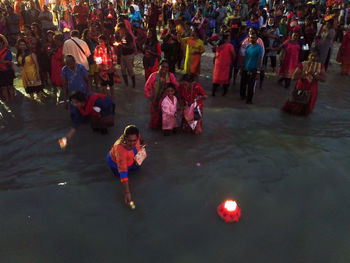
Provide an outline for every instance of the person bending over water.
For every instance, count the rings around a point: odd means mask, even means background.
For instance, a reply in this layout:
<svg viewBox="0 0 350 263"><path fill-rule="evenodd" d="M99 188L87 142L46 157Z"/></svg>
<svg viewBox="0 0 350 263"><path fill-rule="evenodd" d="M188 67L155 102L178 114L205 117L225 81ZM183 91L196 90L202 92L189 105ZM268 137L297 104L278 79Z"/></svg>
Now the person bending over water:
<svg viewBox="0 0 350 263"><path fill-rule="evenodd" d="M135 160L135 157L140 150L144 147L147 147L137 127L133 125L130 125L125 128L122 136L116 141L107 155L107 162L112 171L115 176L119 175L123 186L124 192L124 199L126 204L130 203L131 199L131 194L129 186L128 172L139 168Z"/></svg>
<svg viewBox="0 0 350 263"><path fill-rule="evenodd" d="M82 122L90 121L92 129L95 131L99 131L103 134L107 134L107 127L114 126L115 105L111 98L103 94L95 93L97 94L87 95L80 91L74 91L70 97L70 100L73 106L79 110L75 111L71 111L71 117L73 122L73 126L65 137L69 140L71 139L77 128Z"/></svg>

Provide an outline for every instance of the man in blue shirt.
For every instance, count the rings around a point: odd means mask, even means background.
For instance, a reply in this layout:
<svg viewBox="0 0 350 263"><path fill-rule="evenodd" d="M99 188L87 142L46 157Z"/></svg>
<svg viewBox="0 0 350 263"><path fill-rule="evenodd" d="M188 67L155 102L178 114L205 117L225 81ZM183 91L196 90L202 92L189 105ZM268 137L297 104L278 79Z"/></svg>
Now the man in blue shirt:
<svg viewBox="0 0 350 263"><path fill-rule="evenodd" d="M68 54L65 58L65 62L66 66L63 67L61 75L63 80L63 89L65 96L66 102L65 104L68 109L68 100L71 94L75 91L80 91L87 95L90 91L90 87L88 86L89 80L88 82L88 77L89 73L88 72L83 65L76 63L74 57ZM79 110L70 103L69 107L71 119L74 120L74 116L78 115Z"/></svg>
<svg viewBox="0 0 350 263"><path fill-rule="evenodd" d="M260 72L262 59L263 55L263 50L262 46L257 43L257 34L254 30L250 30L249 35L249 39L250 43L246 49L245 60L244 66L241 79L240 88L240 95L242 100L246 100L246 104L252 104L252 99L254 94L256 81L260 76Z"/></svg>

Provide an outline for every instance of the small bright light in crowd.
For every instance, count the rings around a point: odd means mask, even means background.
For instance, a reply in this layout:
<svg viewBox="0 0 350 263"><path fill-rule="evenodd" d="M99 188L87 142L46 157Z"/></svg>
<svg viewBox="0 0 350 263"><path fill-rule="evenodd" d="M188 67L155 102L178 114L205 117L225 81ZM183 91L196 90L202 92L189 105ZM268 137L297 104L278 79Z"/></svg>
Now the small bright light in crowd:
<svg viewBox="0 0 350 263"><path fill-rule="evenodd" d="M236 202L231 200L228 200L226 201L224 206L226 210L231 212L236 210L237 206L237 203Z"/></svg>
<svg viewBox="0 0 350 263"><path fill-rule="evenodd" d="M115 46L119 46L121 44L118 42L114 42L113 45Z"/></svg>

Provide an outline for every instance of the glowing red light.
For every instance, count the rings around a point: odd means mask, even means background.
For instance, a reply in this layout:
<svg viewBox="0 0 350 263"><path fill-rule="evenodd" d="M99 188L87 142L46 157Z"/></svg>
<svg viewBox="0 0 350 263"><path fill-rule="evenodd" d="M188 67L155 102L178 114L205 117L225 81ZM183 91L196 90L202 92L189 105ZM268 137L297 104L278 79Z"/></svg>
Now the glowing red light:
<svg viewBox="0 0 350 263"><path fill-rule="evenodd" d="M238 222L241 215L241 211L236 202L236 201L231 200L227 200L218 206L217 211L219 216L228 223L234 222Z"/></svg>
<svg viewBox="0 0 350 263"><path fill-rule="evenodd" d="M224 205L225 209L230 212L235 211L237 207L237 203L236 202L231 200L227 200Z"/></svg>

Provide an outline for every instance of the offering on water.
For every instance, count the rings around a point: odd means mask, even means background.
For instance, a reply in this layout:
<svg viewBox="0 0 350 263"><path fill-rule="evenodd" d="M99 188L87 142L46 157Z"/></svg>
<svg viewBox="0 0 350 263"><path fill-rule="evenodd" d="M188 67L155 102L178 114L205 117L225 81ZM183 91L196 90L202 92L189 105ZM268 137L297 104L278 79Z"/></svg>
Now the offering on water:
<svg viewBox="0 0 350 263"><path fill-rule="evenodd" d="M241 215L241 211L236 202L236 201L231 200L227 200L218 206L217 210L219 217L223 219L226 223L238 222Z"/></svg>
<svg viewBox="0 0 350 263"><path fill-rule="evenodd" d="M65 137L61 138L58 140L59 146L60 144L61 149L65 148L67 145L67 138Z"/></svg>
<svg viewBox="0 0 350 263"><path fill-rule="evenodd" d="M133 201L130 201L129 204L130 207L133 211L136 207Z"/></svg>

